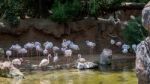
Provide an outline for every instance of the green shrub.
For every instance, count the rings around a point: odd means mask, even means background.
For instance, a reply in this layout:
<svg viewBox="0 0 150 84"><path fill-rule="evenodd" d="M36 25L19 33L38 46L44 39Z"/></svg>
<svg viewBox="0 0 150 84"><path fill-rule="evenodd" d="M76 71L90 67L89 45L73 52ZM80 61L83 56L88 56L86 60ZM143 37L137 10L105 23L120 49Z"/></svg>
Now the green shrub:
<svg viewBox="0 0 150 84"><path fill-rule="evenodd" d="M141 21L141 17L135 17L137 18L128 21L128 25L124 28L126 29L123 29L122 33L124 38L127 43L132 44L137 44L146 37L148 36L148 31L146 31L144 27L142 25Z"/></svg>
<svg viewBox="0 0 150 84"><path fill-rule="evenodd" d="M72 20L73 17L79 14L80 8L81 7L80 0L66 0L66 1L62 3L62 1L60 0L56 0L53 5L52 8L52 10L53 14L49 17L54 21L61 22L65 22L69 20Z"/></svg>

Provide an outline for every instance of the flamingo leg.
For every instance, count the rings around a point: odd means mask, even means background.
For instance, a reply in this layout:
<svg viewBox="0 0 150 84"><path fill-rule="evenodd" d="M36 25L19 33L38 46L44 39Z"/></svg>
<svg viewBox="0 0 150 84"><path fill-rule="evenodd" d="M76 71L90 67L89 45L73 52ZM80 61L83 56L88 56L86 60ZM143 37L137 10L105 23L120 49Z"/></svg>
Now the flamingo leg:
<svg viewBox="0 0 150 84"><path fill-rule="evenodd" d="M39 61L38 50L37 52L36 50L37 60L37 64Z"/></svg>

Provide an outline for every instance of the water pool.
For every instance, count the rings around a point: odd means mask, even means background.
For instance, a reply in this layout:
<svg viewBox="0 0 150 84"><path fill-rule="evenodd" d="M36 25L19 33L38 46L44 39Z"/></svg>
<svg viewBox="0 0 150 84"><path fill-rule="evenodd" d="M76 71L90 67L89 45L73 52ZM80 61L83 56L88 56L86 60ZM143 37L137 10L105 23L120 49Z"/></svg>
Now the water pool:
<svg viewBox="0 0 150 84"><path fill-rule="evenodd" d="M72 69L74 70L63 70L51 71L41 72L43 71L35 72L33 73L25 76L25 79L20 80L16 79L4 78L0 77L0 84L137 84L137 79L134 71L133 70L129 71L118 71L114 72L108 71L110 72L104 72L92 70L88 70L82 71L76 70Z"/></svg>

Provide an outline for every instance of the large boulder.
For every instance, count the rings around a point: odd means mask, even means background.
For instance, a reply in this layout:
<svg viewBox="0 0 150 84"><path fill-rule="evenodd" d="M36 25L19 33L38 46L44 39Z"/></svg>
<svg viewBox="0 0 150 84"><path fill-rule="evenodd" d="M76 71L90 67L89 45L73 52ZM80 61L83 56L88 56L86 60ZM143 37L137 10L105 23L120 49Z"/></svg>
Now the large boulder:
<svg viewBox="0 0 150 84"><path fill-rule="evenodd" d="M112 50L110 49L105 49L107 48L103 49L102 53L100 54L100 58L99 62L100 64L105 65L111 64L112 54Z"/></svg>
<svg viewBox="0 0 150 84"><path fill-rule="evenodd" d="M150 44L150 37L148 37L137 46L136 57L136 61L135 68L138 79L138 84L150 84L150 52L149 54L150 50L150 46L149 48Z"/></svg>
<svg viewBox="0 0 150 84"><path fill-rule="evenodd" d="M145 29L149 31L150 33L150 2L148 2L145 6L142 11L142 23Z"/></svg>

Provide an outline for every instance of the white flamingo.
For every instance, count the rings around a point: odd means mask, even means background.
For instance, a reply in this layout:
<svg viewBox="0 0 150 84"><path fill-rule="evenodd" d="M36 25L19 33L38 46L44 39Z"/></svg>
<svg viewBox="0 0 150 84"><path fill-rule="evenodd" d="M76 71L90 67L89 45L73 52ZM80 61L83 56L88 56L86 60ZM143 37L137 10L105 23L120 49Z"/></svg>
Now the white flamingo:
<svg viewBox="0 0 150 84"><path fill-rule="evenodd" d="M51 53L51 48L53 47L53 43L51 42L47 42L49 41L46 42L43 44L44 48L48 50L49 53Z"/></svg>
<svg viewBox="0 0 150 84"><path fill-rule="evenodd" d="M43 50L43 54L44 56L48 55L48 50L46 49Z"/></svg>
<svg viewBox="0 0 150 84"><path fill-rule="evenodd" d="M12 55L12 51L11 50L7 50L6 53L7 58L10 62L10 56Z"/></svg>
<svg viewBox="0 0 150 84"><path fill-rule="evenodd" d="M3 69L9 69L12 65L11 61L4 61L2 64L2 65L1 69L5 70Z"/></svg>
<svg viewBox="0 0 150 84"><path fill-rule="evenodd" d="M22 55L22 58L24 54L27 54L27 50L25 48L21 48L18 53Z"/></svg>
<svg viewBox="0 0 150 84"><path fill-rule="evenodd" d="M125 44L123 44L122 47L122 53L126 54L126 52L127 54L130 47L129 45Z"/></svg>
<svg viewBox="0 0 150 84"><path fill-rule="evenodd" d="M22 64L23 60L22 58L15 58L17 59L13 59L12 62L13 65L16 65L20 66Z"/></svg>
<svg viewBox="0 0 150 84"><path fill-rule="evenodd" d="M43 52L43 50L41 46L40 45L36 45L35 47L37 56L37 62L39 62L39 57L41 52Z"/></svg>
<svg viewBox="0 0 150 84"><path fill-rule="evenodd" d="M72 50L70 49L68 49L64 51L64 55L67 59L67 63L69 63L72 55Z"/></svg>
<svg viewBox="0 0 150 84"><path fill-rule="evenodd" d="M41 43L39 42L35 42L34 45L37 46L41 46Z"/></svg>
<svg viewBox="0 0 150 84"><path fill-rule="evenodd" d="M80 50L79 46L78 45L73 43L72 41L69 46L70 49L76 50Z"/></svg>
<svg viewBox="0 0 150 84"><path fill-rule="evenodd" d="M117 43L116 41L116 46L120 47L122 44L121 40L120 42L119 40Z"/></svg>
<svg viewBox="0 0 150 84"><path fill-rule="evenodd" d="M54 55L58 50L59 52L60 48L56 46L55 46L51 49L53 49Z"/></svg>
<svg viewBox="0 0 150 84"><path fill-rule="evenodd" d="M63 39L63 41L61 45L62 45L62 48L68 48L69 44L70 46L71 41L69 40Z"/></svg>
<svg viewBox="0 0 150 84"><path fill-rule="evenodd" d="M56 52L53 58L54 67L55 66L56 66L57 61L58 63L59 58L57 53Z"/></svg>
<svg viewBox="0 0 150 84"><path fill-rule="evenodd" d="M93 54L93 49L96 45L94 42L86 41L87 46L90 47L90 54Z"/></svg>
<svg viewBox="0 0 150 84"><path fill-rule="evenodd" d="M135 52L136 52L137 46L136 44L132 44L132 48L134 51Z"/></svg>
<svg viewBox="0 0 150 84"><path fill-rule="evenodd" d="M24 47L25 48L30 51L30 56L32 56L32 51L35 46L33 42L29 43L31 42L29 42L25 44Z"/></svg>
<svg viewBox="0 0 150 84"><path fill-rule="evenodd" d="M81 69L85 68L85 62L86 62L85 58L82 58L81 55L82 54L78 54L77 65L77 69Z"/></svg>
<svg viewBox="0 0 150 84"><path fill-rule="evenodd" d="M40 68L48 66L48 65L50 61L51 54L50 53L47 57L47 59L42 59L39 65Z"/></svg>
<svg viewBox="0 0 150 84"><path fill-rule="evenodd" d="M77 62L85 63L84 62L86 61L84 57L83 59L81 54L78 54L78 58Z"/></svg>
<svg viewBox="0 0 150 84"><path fill-rule="evenodd" d="M114 45L116 43L114 39L111 39L110 41L111 45Z"/></svg>
<svg viewBox="0 0 150 84"><path fill-rule="evenodd" d="M19 51L21 48L22 47L18 44L14 45L13 45L9 48L12 50L16 52L17 57L18 57Z"/></svg>

